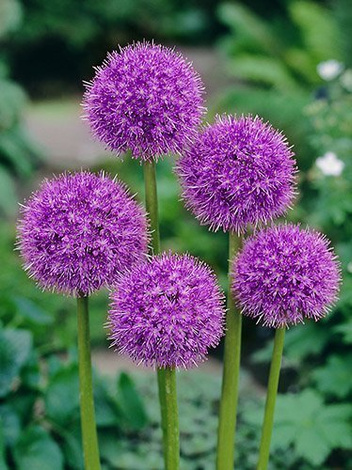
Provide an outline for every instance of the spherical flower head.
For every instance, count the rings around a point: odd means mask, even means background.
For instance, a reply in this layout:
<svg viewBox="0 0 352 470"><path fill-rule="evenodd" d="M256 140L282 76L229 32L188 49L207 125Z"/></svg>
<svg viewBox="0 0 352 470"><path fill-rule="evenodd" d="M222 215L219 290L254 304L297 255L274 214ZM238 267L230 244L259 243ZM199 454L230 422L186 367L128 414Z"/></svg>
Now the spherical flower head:
<svg viewBox="0 0 352 470"><path fill-rule="evenodd" d="M182 158L178 162L176 170L180 179L186 207L191 210L203 225L209 225L210 229L215 231L221 228L225 231L244 232L248 224L265 223L275 217L282 215L288 208L294 197L295 171L295 163L292 152L284 136L269 124L262 121L259 117L243 116L237 118L233 116L223 116L217 118L215 123L205 128Z"/></svg>
<svg viewBox="0 0 352 470"><path fill-rule="evenodd" d="M89 294L103 286L112 286L119 274L144 258L147 248L147 223L144 211L128 193L124 184L110 178L102 173L98 175L83 171L73 174L64 174L51 180L45 180L39 190L33 194L22 211L22 218L19 223L18 245L24 260L24 267L42 288L75 296Z"/></svg>
<svg viewBox="0 0 352 470"><path fill-rule="evenodd" d="M167 152L179 153L195 135L204 111L202 95L204 89L200 77L184 58L173 50L153 43L144 42L124 47L118 52L109 53L102 66L97 68L94 80L87 84L83 103L86 118L90 124L93 134L115 153L119 154L129 149L132 151L132 157L146 161L156 160Z"/></svg>
<svg viewBox="0 0 352 470"><path fill-rule="evenodd" d="M305 318L318 320L326 314L331 306L336 301L339 288L340 274L336 257L329 246L329 241L320 233L294 225L283 225L263 230L246 241L242 250L234 264L233 275L233 291L243 314L258 320L265 326L277 328L293 325L303 322Z"/></svg>
<svg viewBox="0 0 352 470"><path fill-rule="evenodd" d="M208 348L217 345L223 333L223 322L224 316L223 295L218 286L215 275L207 265L188 255L180 255L168 253L153 257L150 261L135 266L126 274L122 276L117 286L117 290L111 294L111 301L108 324L111 332L112 345L120 352L129 355L135 362L155 367L188 368L205 359Z"/></svg>

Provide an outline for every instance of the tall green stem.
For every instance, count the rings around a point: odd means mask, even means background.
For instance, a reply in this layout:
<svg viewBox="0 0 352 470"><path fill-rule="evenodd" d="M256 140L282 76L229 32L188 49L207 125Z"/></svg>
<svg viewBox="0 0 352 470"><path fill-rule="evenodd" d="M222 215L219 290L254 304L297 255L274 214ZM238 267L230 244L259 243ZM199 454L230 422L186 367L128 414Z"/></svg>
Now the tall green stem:
<svg viewBox="0 0 352 470"><path fill-rule="evenodd" d="M270 370L264 418L262 429L259 457L257 468L257 470L266 470L268 466L270 450L270 446L273 427L275 406L276 399L279 381L280 372L285 334L285 328L277 328L275 334L274 345Z"/></svg>
<svg viewBox="0 0 352 470"><path fill-rule="evenodd" d="M152 246L153 254L158 254L160 251L160 235L158 217L158 203L157 194L156 173L155 162L145 162L144 165L145 198L146 208L147 212L149 216L149 220L152 233Z"/></svg>
<svg viewBox="0 0 352 470"><path fill-rule="evenodd" d="M177 400L176 383L176 376L175 369L167 368L159 369L157 370L159 393L159 397L161 409L162 422L163 440L164 455L165 469L170 470L177 470L179 467L179 437L178 414Z"/></svg>
<svg viewBox="0 0 352 470"><path fill-rule="evenodd" d="M163 435L164 461L166 470L179 470L179 431L176 383L176 374L174 369L168 368L157 368L157 374L160 406L161 410L161 420ZM148 213L152 232L152 253L157 255L160 251L160 238L158 218L158 211L157 190L155 162L144 162L144 169L145 193L146 209Z"/></svg>
<svg viewBox="0 0 352 470"><path fill-rule="evenodd" d="M93 393L91 357L90 342L89 320L88 301L88 297L84 296L79 296L77 300L78 335L79 368L80 390L81 424L85 470L100 470L100 464L98 443L95 417Z"/></svg>
<svg viewBox="0 0 352 470"><path fill-rule="evenodd" d="M232 282L231 278L232 266L235 255L239 247L239 239L232 231L229 235L229 261L228 272L229 286L226 321L226 332L224 348L224 357L222 387L219 416L217 455L216 466L217 470L233 470L234 466L235 437L238 395L241 346L241 339L242 319L240 314L235 307L235 302L231 293L231 286Z"/></svg>

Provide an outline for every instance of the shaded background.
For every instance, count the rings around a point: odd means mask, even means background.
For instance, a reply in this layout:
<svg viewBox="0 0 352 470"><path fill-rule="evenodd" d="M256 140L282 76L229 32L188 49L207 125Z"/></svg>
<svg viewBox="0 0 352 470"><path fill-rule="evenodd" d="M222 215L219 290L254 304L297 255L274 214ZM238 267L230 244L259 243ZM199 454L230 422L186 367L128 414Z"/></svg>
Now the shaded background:
<svg viewBox="0 0 352 470"><path fill-rule="evenodd" d="M69 169L90 168L96 172L102 168L126 181L139 199L143 201L143 179L140 164L127 157L119 161L90 137L86 124L81 121L82 80L90 80L94 73L92 66L100 64L109 51L133 41L147 39L176 47L193 61L207 88L208 122L219 112L259 114L284 132L294 146L299 168L299 194L295 208L287 214L289 220L315 227L329 235L340 257L344 280L339 304L325 321L293 328L287 333L276 428L273 445L273 469L352 468L351 404L352 282L352 82L351 55L352 5L349 0L322 2L291 0L234 2L158 0L70 0L0 0L0 10L0 348L0 468L45 468L80 468L78 402L66 403L75 394L76 352L76 332L75 303L71 299L40 292L21 269L18 254L13 251L18 204L34 190L43 177ZM97 368L108 373L118 390L118 399L103 379L97 378L99 427L106 469L160 468L160 449L152 376L145 378L116 375L116 369L136 370L108 351L104 326L108 297L105 291L92 297L92 332ZM227 236L201 227L179 202L179 187L172 171L173 159L168 157L158 165L162 247L195 254L213 266L226 290ZM186 376L180 417L198 416L197 420L183 422L182 469L213 469L221 346L194 385ZM267 376L272 332L245 319L244 334L242 410L239 431L239 469L254 468L261 415L260 407ZM31 455L33 441L41 451ZM331 60L322 72L317 66Z"/></svg>

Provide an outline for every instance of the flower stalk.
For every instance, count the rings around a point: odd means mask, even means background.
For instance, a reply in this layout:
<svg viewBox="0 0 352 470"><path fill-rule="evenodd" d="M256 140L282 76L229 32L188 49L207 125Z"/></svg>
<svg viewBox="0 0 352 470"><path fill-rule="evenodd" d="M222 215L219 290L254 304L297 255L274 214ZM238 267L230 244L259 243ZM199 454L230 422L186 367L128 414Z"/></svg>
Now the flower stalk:
<svg viewBox="0 0 352 470"><path fill-rule="evenodd" d="M145 162L143 165L144 171L145 193L145 199L146 209L149 216L149 220L151 231L151 239L152 251L154 255L159 254L160 252L160 235L158 219L158 203L157 194L156 171L156 165L154 161L150 162Z"/></svg>
<svg viewBox="0 0 352 470"><path fill-rule="evenodd" d="M262 429L259 457L257 468L257 470L266 470L268 467L271 440L273 428L275 405L279 381L280 372L285 335L286 327L281 328L277 328L275 334L274 345L270 370L264 417Z"/></svg>
<svg viewBox="0 0 352 470"><path fill-rule="evenodd" d="M234 258L239 247L239 239L234 232L229 232L229 264L228 271L229 287L226 320L226 332L224 348L224 357L222 387L219 416L217 455L216 466L217 470L233 470L234 466L235 439L237 408L239 389L239 380L241 345L241 340L242 320L240 312L236 309L235 302L231 291L232 279L231 275Z"/></svg>
<svg viewBox="0 0 352 470"><path fill-rule="evenodd" d="M168 470L175 470L179 468L179 439L178 416L177 398L176 373L174 368L158 368L157 372L159 393L159 398L161 410L163 439L164 455L165 468Z"/></svg>
<svg viewBox="0 0 352 470"><path fill-rule="evenodd" d="M179 466L179 431L178 414L177 397L176 376L175 369L166 367L157 369L157 375L161 416L161 421L163 436L164 462L166 470L178 470ZM155 255L160 252L160 236L158 218L158 206L156 176L156 166L154 161L143 163L144 170L145 192L146 209L149 216L150 225L152 233L152 253Z"/></svg>
<svg viewBox="0 0 352 470"><path fill-rule="evenodd" d="M89 322L88 296L78 296L77 301L78 335L79 369L80 391L81 425L85 470L100 470L100 463L98 442L95 417L93 390L91 356L90 339Z"/></svg>

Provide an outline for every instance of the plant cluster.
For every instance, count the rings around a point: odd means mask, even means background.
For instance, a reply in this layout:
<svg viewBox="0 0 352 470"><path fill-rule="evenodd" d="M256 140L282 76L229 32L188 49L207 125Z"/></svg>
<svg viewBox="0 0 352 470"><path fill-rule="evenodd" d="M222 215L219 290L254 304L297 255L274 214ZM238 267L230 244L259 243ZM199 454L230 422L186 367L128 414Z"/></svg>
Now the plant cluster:
<svg viewBox="0 0 352 470"><path fill-rule="evenodd" d="M202 86L199 78L186 61L175 53L157 45L145 42L129 46L109 56L87 88L84 100L86 115L94 133L118 154L128 147L143 163L146 205L150 230L148 234L144 213L119 184L104 176L81 171L73 175L62 175L47 182L28 200L22 212L19 227L19 247L28 273L44 288L66 293L77 298L78 340L78 363L82 437L85 466L100 469L101 460L97 437L90 349L88 296L105 284L111 289L109 319L111 338L119 351L129 354L136 362L154 366L157 371L165 468L177 470L180 462L178 417L175 368L189 368L205 358L209 347L216 345L224 331L224 313L223 298L212 270L189 255L160 254L160 242L155 164L162 153L171 150L181 154L176 170L181 182L186 205L212 232L221 228L229 234L228 300L222 389L220 402L216 465L219 470L233 468L241 350L242 313L276 329L257 469L266 469L268 465L278 383L286 328L307 318L322 319L337 299L340 277L339 266L327 240L320 234L291 225L264 226L288 209L295 193L296 169L292 151L284 136L255 116L225 116L197 133L197 129L203 109L201 99ZM148 82L134 70L148 71ZM148 235L151 240L149 258L145 254ZM335 445L345 447L347 441L334 441ZM251 237L247 237L248 230L255 230ZM315 408L322 405L318 398Z"/></svg>

